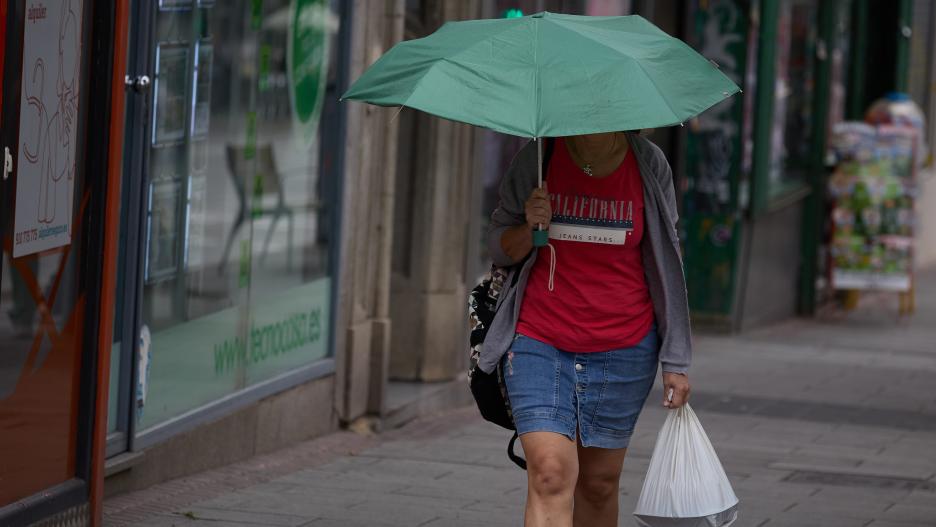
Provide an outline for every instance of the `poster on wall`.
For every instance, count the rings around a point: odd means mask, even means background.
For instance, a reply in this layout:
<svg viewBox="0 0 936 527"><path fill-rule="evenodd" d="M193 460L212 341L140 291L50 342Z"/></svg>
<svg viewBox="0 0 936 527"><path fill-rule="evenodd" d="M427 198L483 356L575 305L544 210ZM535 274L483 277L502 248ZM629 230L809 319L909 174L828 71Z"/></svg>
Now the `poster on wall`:
<svg viewBox="0 0 936 527"><path fill-rule="evenodd" d="M150 203L147 222L147 238L149 242L147 246L145 262L145 279L147 283L153 283L165 279L173 277L178 269L178 236L180 232L180 227L178 219L178 209L182 198L181 193L181 184L175 180L161 180L152 182L150 190Z"/></svg>
<svg viewBox="0 0 936 527"><path fill-rule="evenodd" d="M159 43L156 52L156 72L154 90L154 113L152 139L154 147L177 143L186 137L188 99L187 94L188 60L188 43Z"/></svg>
<svg viewBox="0 0 936 527"><path fill-rule="evenodd" d="M23 42L23 62L17 161L13 258L67 245L71 242L79 103L82 0L63 0L51 5L27 1Z"/></svg>

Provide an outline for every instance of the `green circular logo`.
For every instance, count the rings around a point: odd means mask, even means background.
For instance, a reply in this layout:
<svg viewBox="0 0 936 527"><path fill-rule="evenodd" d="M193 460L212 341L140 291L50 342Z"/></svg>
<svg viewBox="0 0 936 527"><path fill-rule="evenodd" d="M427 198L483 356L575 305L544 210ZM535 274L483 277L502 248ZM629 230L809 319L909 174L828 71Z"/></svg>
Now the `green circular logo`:
<svg viewBox="0 0 936 527"><path fill-rule="evenodd" d="M326 86L329 51L328 47L330 30L338 22L329 9L327 0L291 0L288 57L292 109L294 124L300 131L303 144L308 147L314 140L317 132Z"/></svg>

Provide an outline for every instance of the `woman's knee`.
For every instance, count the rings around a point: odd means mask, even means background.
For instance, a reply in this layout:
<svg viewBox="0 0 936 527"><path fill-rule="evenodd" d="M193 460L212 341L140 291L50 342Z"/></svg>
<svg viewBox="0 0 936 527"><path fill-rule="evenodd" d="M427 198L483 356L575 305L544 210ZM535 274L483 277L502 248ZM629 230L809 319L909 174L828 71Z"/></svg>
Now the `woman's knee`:
<svg viewBox="0 0 936 527"><path fill-rule="evenodd" d="M575 488L577 477L577 464L574 459L568 460L556 455L544 454L528 461L529 483L533 491L542 496L550 496L571 495Z"/></svg>
<svg viewBox="0 0 936 527"><path fill-rule="evenodd" d="M576 487L576 493L589 502L595 504L602 504L616 497L619 489L619 474L597 473L599 474L587 474L583 473L579 475Z"/></svg>

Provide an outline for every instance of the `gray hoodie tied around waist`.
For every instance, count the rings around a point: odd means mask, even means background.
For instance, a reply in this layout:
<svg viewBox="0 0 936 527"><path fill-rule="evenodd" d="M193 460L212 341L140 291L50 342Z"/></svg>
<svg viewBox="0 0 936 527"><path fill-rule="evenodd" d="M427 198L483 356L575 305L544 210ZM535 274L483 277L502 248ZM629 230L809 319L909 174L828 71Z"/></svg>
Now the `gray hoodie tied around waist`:
<svg viewBox="0 0 936 527"><path fill-rule="evenodd" d="M687 374L691 359L691 335L686 286L676 228L678 216L671 169L662 151L652 142L636 133L628 132L627 136L632 153L636 156L643 184L645 228L641 246L644 271L655 314L660 345L659 358L664 372ZM532 140L514 158L500 186L500 204L492 215L487 237L489 251L496 266L512 266L506 284L513 284L516 273L520 273L515 285L509 287L499 296L497 313L486 336L480 356L479 367L488 374L492 372L513 341L527 280L537 257L536 247L521 266L514 263L501 246L502 235L508 228L525 223L524 203L538 183L537 146Z"/></svg>

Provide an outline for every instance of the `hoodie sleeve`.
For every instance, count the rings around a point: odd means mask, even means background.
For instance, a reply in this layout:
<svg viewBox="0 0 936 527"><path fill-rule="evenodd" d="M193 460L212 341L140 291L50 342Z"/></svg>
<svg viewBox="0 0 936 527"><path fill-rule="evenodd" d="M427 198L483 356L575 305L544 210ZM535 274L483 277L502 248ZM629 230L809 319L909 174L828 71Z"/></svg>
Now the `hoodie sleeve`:
<svg viewBox="0 0 936 527"><path fill-rule="evenodd" d="M681 254L677 224L679 217L672 172L668 161L660 148L654 144L654 170L658 177L662 193L664 212L669 220L669 236L675 248L674 257L663 267L666 271L665 277L669 281L667 302L668 310L666 345L662 347L660 357L663 372L684 374L688 372L692 359L691 330L687 288Z"/></svg>
<svg viewBox="0 0 936 527"><path fill-rule="evenodd" d="M501 183L499 193L499 204L492 214L487 232L487 245L494 264L501 266L510 266L516 263L505 253L501 243L502 235L508 228L525 223L525 203L535 185L537 178L537 149L535 141L529 141L513 159Z"/></svg>
<svg viewBox="0 0 936 527"><path fill-rule="evenodd" d="M673 228L675 229L679 219L678 208L671 166L661 148L650 140L645 140L646 145L650 148L652 153L651 166L660 184L664 201L663 205ZM676 232L673 232L673 239L678 243L678 236Z"/></svg>

